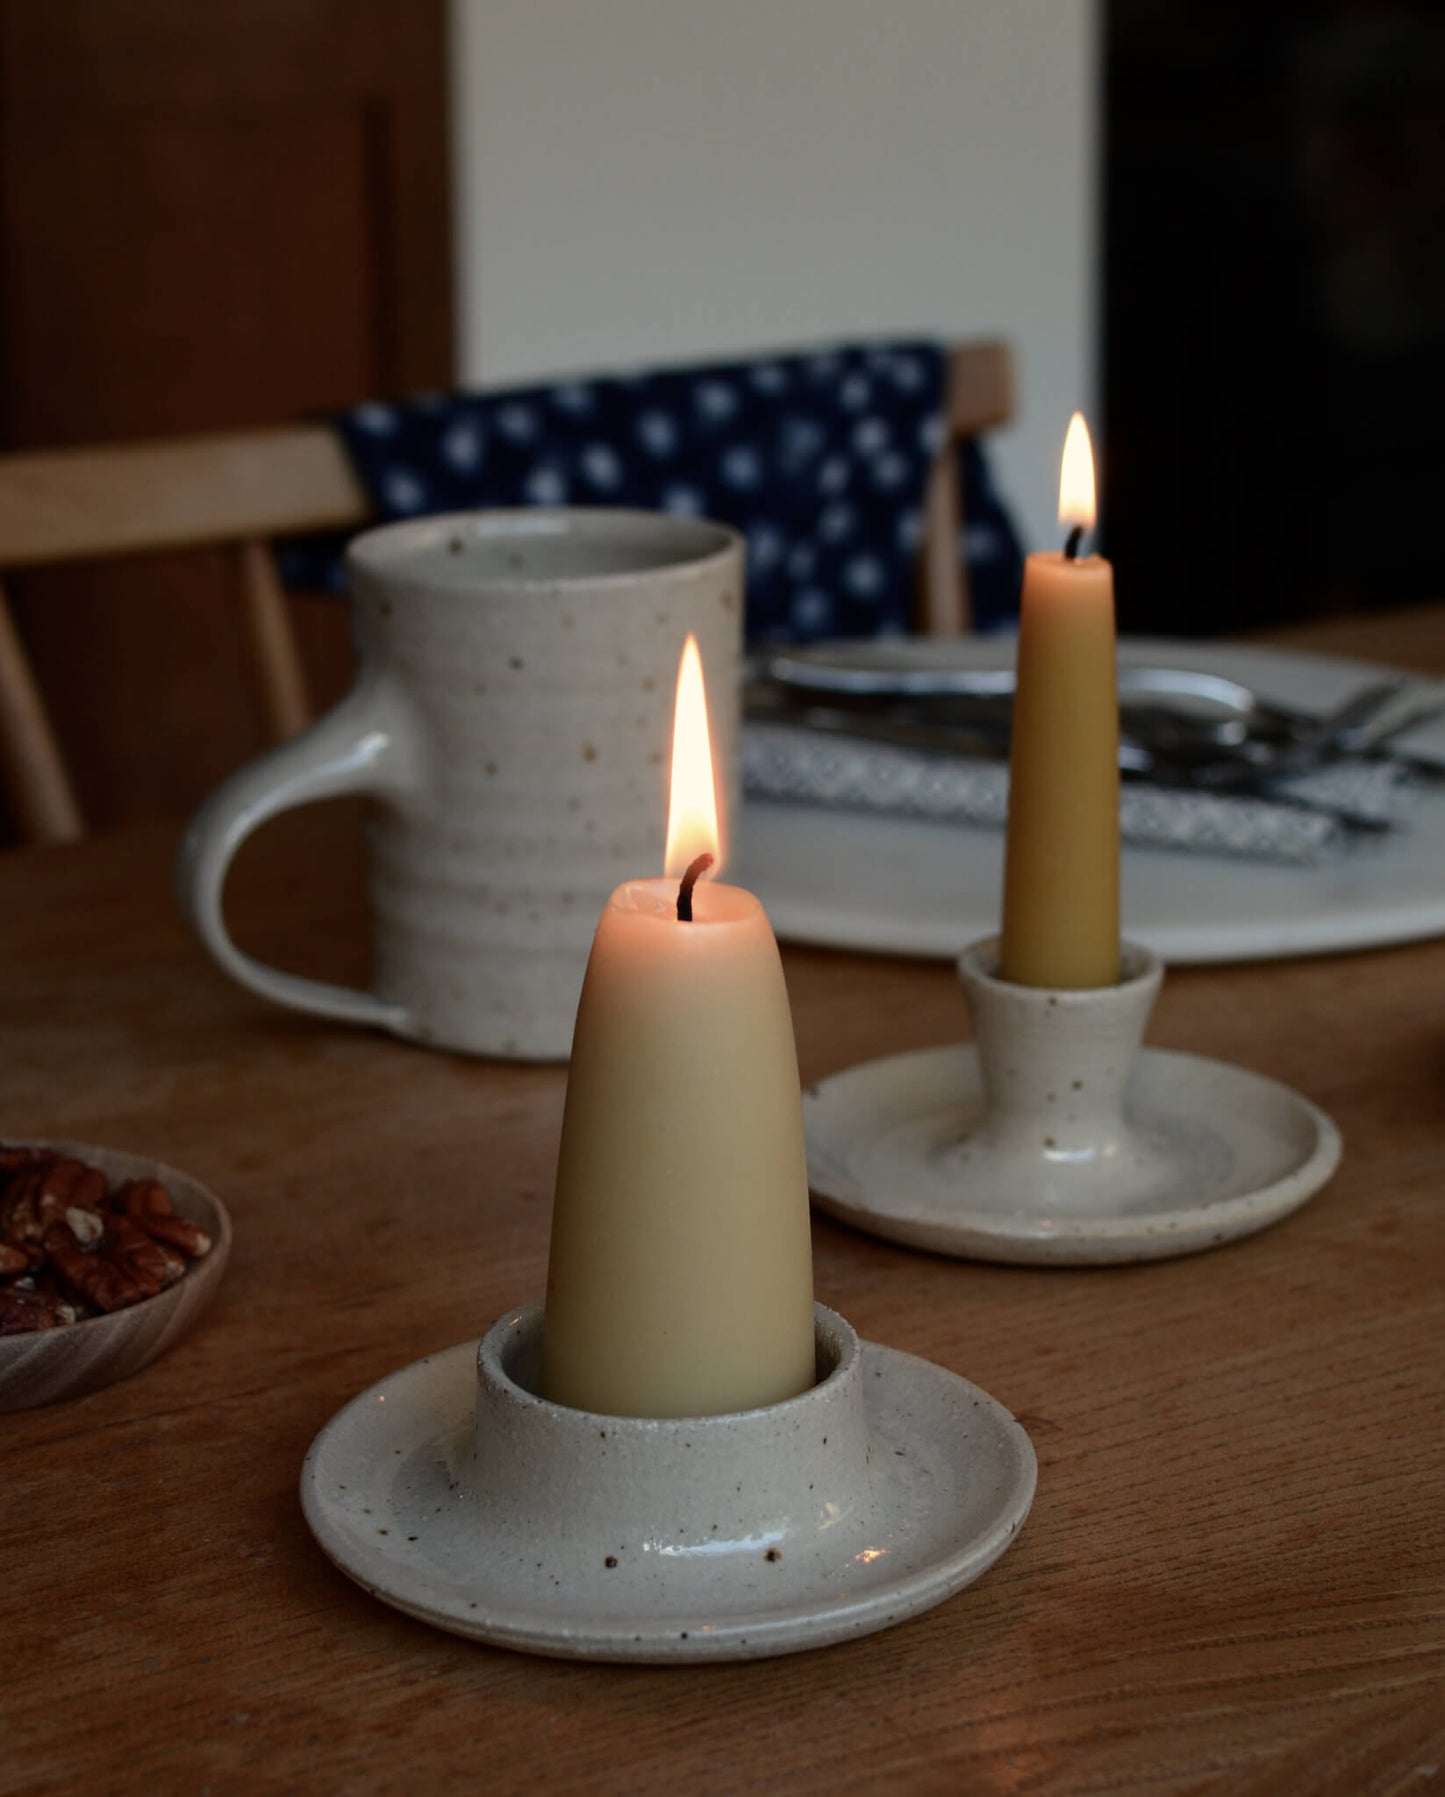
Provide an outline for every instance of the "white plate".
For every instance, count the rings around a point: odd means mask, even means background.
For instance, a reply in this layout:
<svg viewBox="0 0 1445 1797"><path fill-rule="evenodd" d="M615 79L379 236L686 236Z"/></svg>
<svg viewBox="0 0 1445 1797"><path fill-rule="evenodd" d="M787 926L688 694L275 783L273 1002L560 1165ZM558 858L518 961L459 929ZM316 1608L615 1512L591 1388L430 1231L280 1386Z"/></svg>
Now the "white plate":
<svg viewBox="0 0 1445 1797"><path fill-rule="evenodd" d="M1124 932L1174 964L1279 957L1415 940L1445 932L1445 782L1423 789L1410 824L1317 867L1295 867L1129 846L1122 859ZM752 803L744 808L739 847L726 876L759 894L780 937L797 942L912 955L949 957L998 927L1004 835L999 831L782 804ZM1214 671L1254 687L1264 697L1303 708L1324 709L1385 672L1378 664L1209 643L1134 638L1120 644L1120 660ZM963 639L869 645L911 665L1010 666L1012 641ZM1434 725L1411 734L1410 747L1445 761L1445 726Z"/></svg>

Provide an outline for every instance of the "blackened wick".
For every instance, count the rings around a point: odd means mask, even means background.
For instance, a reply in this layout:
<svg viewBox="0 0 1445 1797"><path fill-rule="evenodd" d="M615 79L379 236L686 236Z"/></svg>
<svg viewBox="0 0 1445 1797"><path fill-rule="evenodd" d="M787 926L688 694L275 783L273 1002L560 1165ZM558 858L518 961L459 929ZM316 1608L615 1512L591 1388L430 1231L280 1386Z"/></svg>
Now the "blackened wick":
<svg viewBox="0 0 1445 1797"><path fill-rule="evenodd" d="M677 919L683 922L693 922L693 889L698 879L714 863L714 856L707 851L694 859L682 877L677 898Z"/></svg>

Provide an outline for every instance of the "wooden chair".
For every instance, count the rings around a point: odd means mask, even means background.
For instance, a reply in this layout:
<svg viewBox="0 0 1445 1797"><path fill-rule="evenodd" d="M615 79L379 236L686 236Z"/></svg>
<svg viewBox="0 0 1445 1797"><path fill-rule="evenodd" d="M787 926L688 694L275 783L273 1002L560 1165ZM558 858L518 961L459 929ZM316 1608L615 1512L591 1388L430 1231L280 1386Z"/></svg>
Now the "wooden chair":
<svg viewBox="0 0 1445 1797"><path fill-rule="evenodd" d="M958 345L950 352L945 412L946 439L929 476L925 505L925 531L921 550L915 620L921 634L956 635L967 632L971 618L966 566L959 547L965 520L957 450L962 443L1010 421L1014 404L1012 355L1006 342L988 341Z"/></svg>
<svg viewBox="0 0 1445 1797"><path fill-rule="evenodd" d="M365 523L370 507L334 434L319 426L0 457L0 571L86 560L106 560L149 551L231 546L239 559L249 635L261 678L269 728L276 741L295 733L309 721L303 674L291 621L267 543L270 537L304 531L352 527ZM0 588L0 767L23 839L47 843L73 840L85 834L83 818L45 706L6 601Z"/></svg>
<svg viewBox="0 0 1445 1797"><path fill-rule="evenodd" d="M371 508L334 433L318 425L123 445L0 456L0 572L161 550L232 547L241 564L249 630L273 736L279 741L305 726L309 713L295 637L268 545L275 536L362 526ZM921 632L956 635L969 627L967 576L958 549L963 517L956 448L961 441L1007 421L1012 411L1012 363L1006 344L980 343L956 347L949 360L946 442L929 477L915 616ZM30 664L0 587L0 769L24 840L61 843L84 835L84 819Z"/></svg>

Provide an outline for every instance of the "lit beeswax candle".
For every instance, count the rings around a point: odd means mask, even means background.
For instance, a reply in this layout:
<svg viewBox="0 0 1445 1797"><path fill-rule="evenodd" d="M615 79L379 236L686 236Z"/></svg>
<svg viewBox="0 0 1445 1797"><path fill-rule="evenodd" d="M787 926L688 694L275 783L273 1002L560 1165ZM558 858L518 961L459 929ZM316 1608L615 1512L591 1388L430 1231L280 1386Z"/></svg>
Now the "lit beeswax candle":
<svg viewBox="0 0 1445 1797"><path fill-rule="evenodd" d="M719 849L700 661L690 638L679 677L666 867L687 878L630 880L612 893L596 933L577 1014L556 1186L544 1328L542 1391L550 1400L614 1415L669 1417L714 1414L777 1402L811 1387L815 1378L810 1230L798 1073L789 1006L776 944L760 902L741 888L693 881Z"/></svg>
<svg viewBox="0 0 1445 1797"><path fill-rule="evenodd" d="M1064 553L1034 553L1026 559L1021 601L1013 721L1000 973L1005 980L1035 987L1086 989L1117 983L1119 972L1118 714L1112 565L1098 555L1076 558L1079 538L1094 522L1094 478L1087 431L1081 415L1075 413L1066 439L1060 494L1060 523L1073 527Z"/></svg>

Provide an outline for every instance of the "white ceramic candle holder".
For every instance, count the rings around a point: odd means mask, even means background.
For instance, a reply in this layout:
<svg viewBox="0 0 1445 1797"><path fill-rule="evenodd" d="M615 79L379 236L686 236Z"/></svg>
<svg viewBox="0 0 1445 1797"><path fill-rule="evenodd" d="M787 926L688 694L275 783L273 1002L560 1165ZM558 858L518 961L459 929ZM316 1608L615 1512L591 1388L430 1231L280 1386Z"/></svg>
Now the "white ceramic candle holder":
<svg viewBox="0 0 1445 1797"><path fill-rule="evenodd" d="M1258 1230L1299 1206L1331 1177L1341 1153L1339 1132L1325 1113L1273 1080L1206 1058L1139 1047L1164 970L1158 957L1135 945L1123 944L1121 981L1107 988L1057 991L1020 986L1000 979L996 939L970 946L958 963L977 1039L971 1044L908 1053L854 1067L804 1092L810 1182L818 1207L864 1230L912 1245L965 1257L1018 1263L1101 1264L1162 1258L1204 1249Z"/></svg>
<svg viewBox="0 0 1445 1797"><path fill-rule="evenodd" d="M994 1400L960 1377L914 1357L864 1342L832 1311L816 1306L817 1384L794 1399L742 1413L676 1420L622 1418L564 1407L536 1395L543 1313L536 1304L504 1316L485 1337L415 1362L354 1399L320 1432L307 1458L300 1483L307 1521L330 1559L374 1596L430 1624L499 1645L562 1657L647 1661L746 1659L818 1646L875 1631L932 1606L977 1578L1005 1551L1028 1512L1036 1479L1035 1456L1023 1428Z"/></svg>

